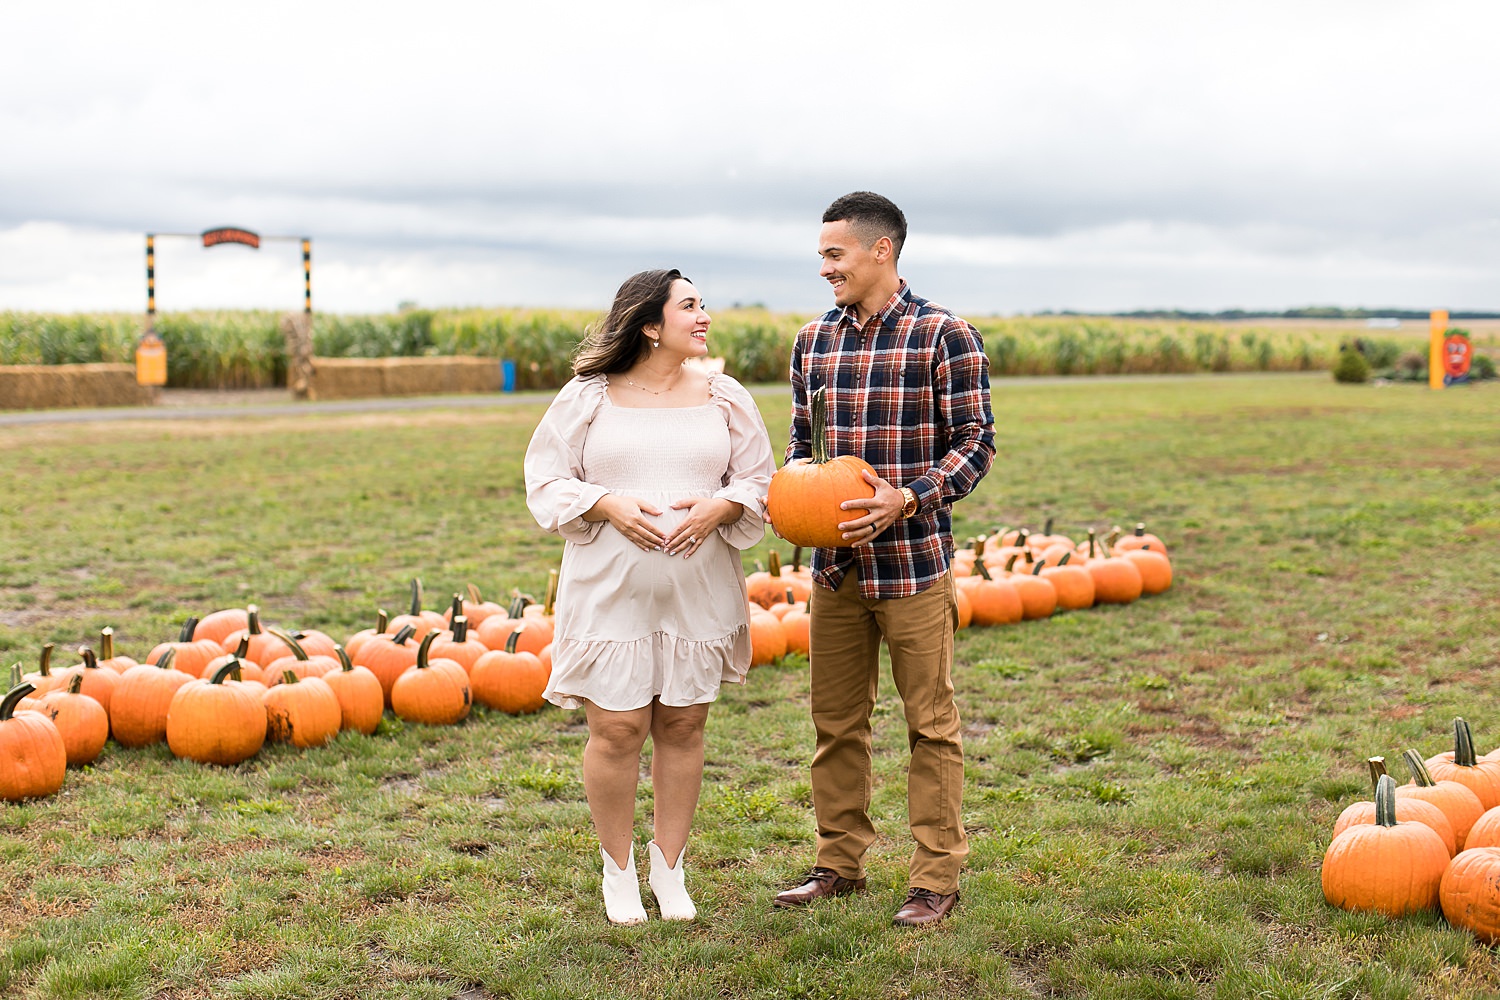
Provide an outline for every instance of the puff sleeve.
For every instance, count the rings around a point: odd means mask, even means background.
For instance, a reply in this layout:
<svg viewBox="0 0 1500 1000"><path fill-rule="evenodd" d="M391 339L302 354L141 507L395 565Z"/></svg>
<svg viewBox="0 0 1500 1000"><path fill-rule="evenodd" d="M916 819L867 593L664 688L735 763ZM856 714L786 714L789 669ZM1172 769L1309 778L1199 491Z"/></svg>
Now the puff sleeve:
<svg viewBox="0 0 1500 1000"><path fill-rule="evenodd" d="M584 521L582 515L610 491L583 480L582 453L589 426L603 399L608 386L603 377L572 379L560 389L534 432L526 452L523 466L528 508L540 527L571 542L581 544L594 540L605 521Z"/></svg>
<svg viewBox="0 0 1500 1000"><path fill-rule="evenodd" d="M711 399L727 424L731 443L730 459L722 481L723 487L712 496L740 503L746 512L736 521L718 529L727 543L742 551L760 542L764 535L765 524L762 514L761 501L766 495L770 479L776 470L768 434L759 410L749 392L731 376L719 374L713 377L710 386Z"/></svg>

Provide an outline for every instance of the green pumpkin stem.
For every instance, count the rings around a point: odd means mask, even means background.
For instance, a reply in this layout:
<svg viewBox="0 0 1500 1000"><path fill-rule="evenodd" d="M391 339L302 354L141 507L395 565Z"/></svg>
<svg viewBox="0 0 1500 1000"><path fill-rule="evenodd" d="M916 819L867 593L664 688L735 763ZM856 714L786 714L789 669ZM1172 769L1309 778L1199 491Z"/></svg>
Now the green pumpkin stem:
<svg viewBox="0 0 1500 1000"><path fill-rule="evenodd" d="M176 651L176 647L169 645L165 651L160 655L154 665L161 669L173 669L172 665L175 659Z"/></svg>
<svg viewBox="0 0 1500 1000"><path fill-rule="evenodd" d="M0 702L0 723L11 719L19 701L36 690L34 685L28 682L21 682L11 688Z"/></svg>
<svg viewBox="0 0 1500 1000"><path fill-rule="evenodd" d="M462 614L457 614L452 620L452 624L453 642L461 644L467 641L468 621L467 617Z"/></svg>
<svg viewBox="0 0 1500 1000"><path fill-rule="evenodd" d="M799 545L794 547L792 562L794 572L800 571L803 551L803 547Z"/></svg>
<svg viewBox="0 0 1500 1000"><path fill-rule="evenodd" d="M1088 554L1087 558L1092 559L1097 557L1096 550L1096 534L1094 528L1088 529Z"/></svg>
<svg viewBox="0 0 1500 1000"><path fill-rule="evenodd" d="M1389 828L1397 825L1396 809L1395 780L1388 775L1383 775L1377 780L1375 792L1376 816L1376 823L1380 826Z"/></svg>
<svg viewBox="0 0 1500 1000"><path fill-rule="evenodd" d="M336 655L340 662L342 672L347 672L352 671L353 665L343 645L335 643L334 650Z"/></svg>
<svg viewBox="0 0 1500 1000"><path fill-rule="evenodd" d="M1043 533L1046 537L1052 535L1052 530L1055 518L1049 517L1045 519Z"/></svg>
<svg viewBox="0 0 1500 1000"><path fill-rule="evenodd" d="M296 672L291 669L284 669L282 672L282 682L289 685L299 683L300 679Z"/></svg>
<svg viewBox="0 0 1500 1000"><path fill-rule="evenodd" d="M982 558L976 558L974 565L974 569L984 580L993 581L993 576Z"/></svg>
<svg viewBox="0 0 1500 1000"><path fill-rule="evenodd" d="M790 605L795 605L796 603L794 592L792 588L788 587L785 591L784 595L786 599L786 603Z"/></svg>
<svg viewBox="0 0 1500 1000"><path fill-rule="evenodd" d="M307 661L309 657L305 650L294 636L282 630L273 627L266 630L271 634L288 646L295 658L300 661Z"/></svg>
<svg viewBox="0 0 1500 1000"><path fill-rule="evenodd" d="M44 644L41 650L39 666L39 673L44 677L50 676L50 668L52 656L54 648L54 644L49 642Z"/></svg>
<svg viewBox="0 0 1500 1000"><path fill-rule="evenodd" d="M422 585L420 579L414 577L411 582L410 590L411 592L411 601L409 614L413 616L420 616L422 609L421 605L422 595Z"/></svg>
<svg viewBox="0 0 1500 1000"><path fill-rule="evenodd" d="M513 591L512 600L508 608L508 618L519 619L522 615L526 607L536 603L532 596L522 593L517 589Z"/></svg>
<svg viewBox="0 0 1500 1000"><path fill-rule="evenodd" d="M463 614L463 602L460 593L454 593L450 607L449 619L451 624L452 621Z"/></svg>
<svg viewBox="0 0 1500 1000"><path fill-rule="evenodd" d="M812 464L824 464L831 460L827 438L826 387L818 387L809 397L809 414L811 457Z"/></svg>
<svg viewBox="0 0 1500 1000"><path fill-rule="evenodd" d="M982 559L987 541L987 536L982 534L975 537L972 541L972 551L974 552L976 563Z"/></svg>
<svg viewBox="0 0 1500 1000"><path fill-rule="evenodd" d="M81 693L81 686L83 679L83 674L80 672L75 672L69 678L66 689L68 693L76 695Z"/></svg>
<svg viewBox="0 0 1500 1000"><path fill-rule="evenodd" d="M1134 536L1141 537L1145 535L1145 526L1143 522L1137 522L1133 531Z"/></svg>
<svg viewBox="0 0 1500 1000"><path fill-rule="evenodd" d="M524 630L525 626L523 625L513 630L507 638L506 642L503 648L506 653L514 655L517 651L516 647L520 636Z"/></svg>
<svg viewBox="0 0 1500 1000"><path fill-rule="evenodd" d="M92 649L86 646L81 646L79 650L79 654L83 661L84 669L100 669L98 658Z"/></svg>
<svg viewBox="0 0 1500 1000"><path fill-rule="evenodd" d="M470 602L476 605L482 603L482 598L481 593L475 584L469 583L466 587Z"/></svg>
<svg viewBox="0 0 1500 1000"><path fill-rule="evenodd" d="M100 658L106 661L113 659L115 655L114 650L114 632L112 627L104 627L100 633Z"/></svg>
<svg viewBox="0 0 1500 1000"><path fill-rule="evenodd" d="M242 660L247 658L249 649L249 635L247 633L241 635L237 643L233 656L238 659Z"/></svg>
<svg viewBox="0 0 1500 1000"><path fill-rule="evenodd" d="M384 609L377 609L377 620L375 628L376 634L383 634L387 629L389 620L387 611Z"/></svg>
<svg viewBox="0 0 1500 1000"><path fill-rule="evenodd" d="M1436 783L1429 771L1423 759L1417 750L1409 748L1403 752L1402 757L1412 775L1413 780L1416 785L1423 787L1433 787Z"/></svg>
<svg viewBox="0 0 1500 1000"><path fill-rule="evenodd" d="M416 665L419 669L425 669L429 667L429 653L430 647L438 634L436 631L429 631L424 637L421 642L418 651Z"/></svg>
<svg viewBox="0 0 1500 1000"><path fill-rule="evenodd" d="M192 642L199 619L196 617L189 617L185 621L181 629L178 641L184 643Z"/></svg>
<svg viewBox="0 0 1500 1000"><path fill-rule="evenodd" d="M781 562L779 552L772 548L768 553L767 562L767 571L770 576L774 578L781 576Z"/></svg>
<svg viewBox="0 0 1500 1000"><path fill-rule="evenodd" d="M1036 576L1040 576L1042 570L1045 568L1046 564L1043 562L1038 561L1038 562L1033 563L1030 575Z"/></svg>
<svg viewBox="0 0 1500 1000"><path fill-rule="evenodd" d="M220 685L227 679L240 679L240 660L232 658L215 670L209 681L210 684Z"/></svg>
<svg viewBox="0 0 1500 1000"><path fill-rule="evenodd" d="M1020 557L1021 553L1017 552L1011 554L1007 559L1003 568L1007 572L1014 572L1014 568L1015 564ZM979 563L976 560L976 565Z"/></svg>
<svg viewBox="0 0 1500 1000"><path fill-rule="evenodd" d="M1106 537L1105 544L1106 548L1112 550L1119 539L1123 535L1123 531L1117 524L1111 528L1110 534Z"/></svg>
<svg viewBox="0 0 1500 1000"><path fill-rule="evenodd" d="M1455 737L1454 762L1457 766L1468 767L1473 767L1477 765L1477 757L1474 746L1472 734L1469 724L1462 717L1456 717L1453 722Z"/></svg>
<svg viewBox="0 0 1500 1000"><path fill-rule="evenodd" d="M1372 789L1378 787L1379 779L1388 774L1385 764L1385 760L1383 756L1374 756L1367 759L1367 765L1370 773L1372 784Z"/></svg>
<svg viewBox="0 0 1500 1000"><path fill-rule="evenodd" d="M264 630L261 624L260 619L258 606L252 604L247 606L247 616L248 620L246 632L250 635L255 635L262 634Z"/></svg>
<svg viewBox="0 0 1500 1000"><path fill-rule="evenodd" d="M399 645L403 645L408 641L415 636L415 628L410 625L404 625L396 634L391 637L391 641Z"/></svg>
<svg viewBox="0 0 1500 1000"><path fill-rule="evenodd" d="M1071 557L1072 553L1064 553L1058 562L1058 566L1068 565Z"/></svg>

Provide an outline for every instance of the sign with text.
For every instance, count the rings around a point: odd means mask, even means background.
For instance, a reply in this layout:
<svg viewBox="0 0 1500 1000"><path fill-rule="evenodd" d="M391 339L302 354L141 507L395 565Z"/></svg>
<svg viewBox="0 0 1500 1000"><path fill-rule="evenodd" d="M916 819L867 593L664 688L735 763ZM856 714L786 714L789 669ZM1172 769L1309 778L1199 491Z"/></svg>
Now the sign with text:
<svg viewBox="0 0 1500 1000"><path fill-rule="evenodd" d="M260 239L259 235L249 230L229 227L208 230L202 233L202 243L205 248L223 244L240 244L258 249L260 245Z"/></svg>

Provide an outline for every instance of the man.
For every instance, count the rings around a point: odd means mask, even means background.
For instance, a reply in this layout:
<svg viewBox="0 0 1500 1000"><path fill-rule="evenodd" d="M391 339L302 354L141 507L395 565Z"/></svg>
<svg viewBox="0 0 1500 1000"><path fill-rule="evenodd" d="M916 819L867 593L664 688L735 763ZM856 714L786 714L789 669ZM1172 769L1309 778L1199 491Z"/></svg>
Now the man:
<svg viewBox="0 0 1500 1000"><path fill-rule="evenodd" d="M889 648L894 681L903 702L911 754L908 772L909 819L916 846L910 862L908 895L893 919L898 926L918 926L944 920L958 899L958 873L969 850L961 818L963 757L950 669L957 616L952 575L951 505L972 491L993 462L994 446L986 358L978 331L949 311L914 294L897 272L906 232L905 216L893 202L872 192L856 192L837 199L824 214L818 252L837 307L800 330L792 352L793 419L786 461L810 456L809 395L824 388L830 453L857 455L871 464L878 475L865 474L875 496L843 502L851 517L839 527L849 546L814 551L811 608L811 710L817 736L811 780L817 827L816 861L805 882L774 897L776 906L795 907L865 889L864 855L876 835L868 814L872 784L871 715L876 696L881 638Z"/></svg>

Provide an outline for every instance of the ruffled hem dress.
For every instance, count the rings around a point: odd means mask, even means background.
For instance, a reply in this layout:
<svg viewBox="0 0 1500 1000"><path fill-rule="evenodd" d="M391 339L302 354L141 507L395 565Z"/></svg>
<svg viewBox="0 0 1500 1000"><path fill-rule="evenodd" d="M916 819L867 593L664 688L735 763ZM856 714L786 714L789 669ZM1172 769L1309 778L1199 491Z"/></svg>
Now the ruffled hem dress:
<svg viewBox="0 0 1500 1000"><path fill-rule="evenodd" d="M760 504L775 468L766 427L750 394L733 377L711 375L708 404L675 408L620 407L609 400L607 376L573 379L560 390L533 435L524 463L528 507L540 526L565 538L557 598L551 677L544 697L563 708L578 708L586 701L610 711L630 711L659 701L673 708L714 701L722 682L743 682L751 662L746 586L739 553L764 538ZM743 504L746 513L733 524L720 526L691 558L641 550L606 521L585 521L581 516L609 492L643 500L663 511L654 521L666 535L689 515L669 505L687 497L719 497Z"/></svg>

